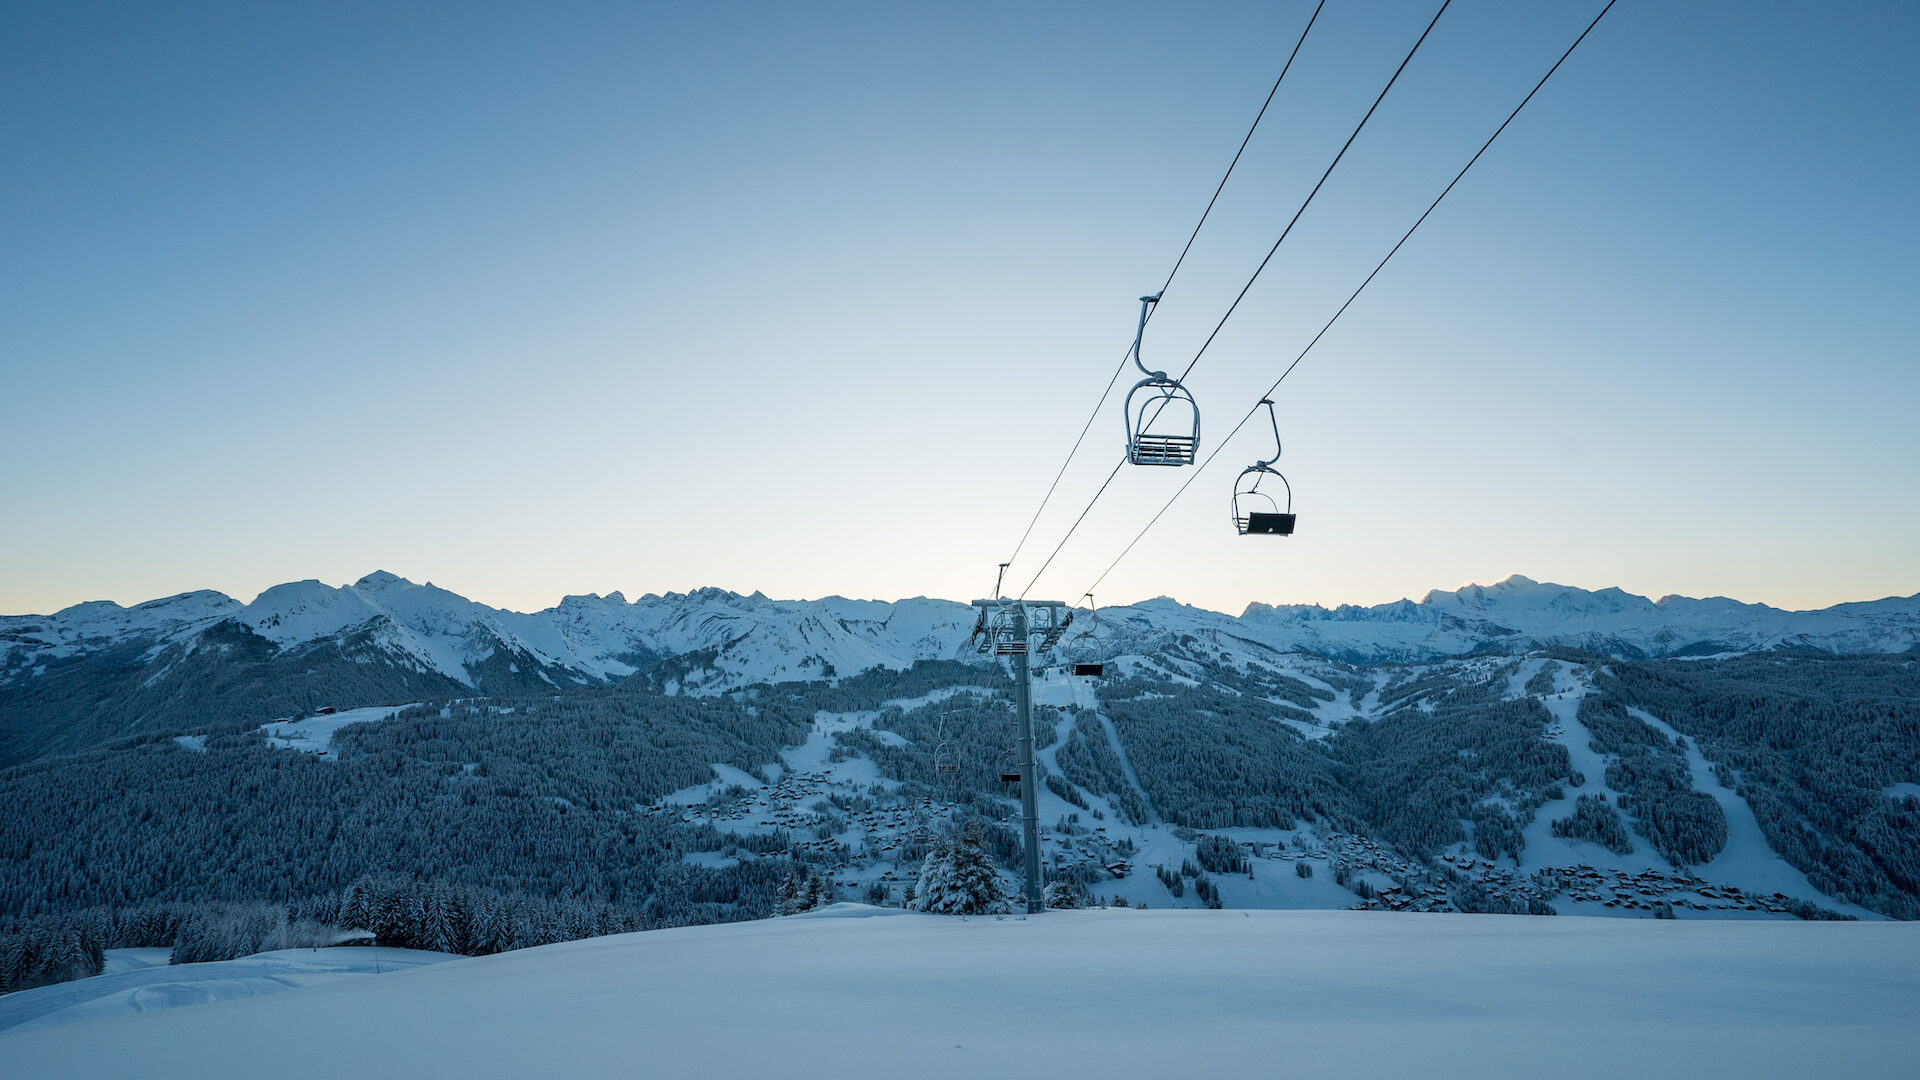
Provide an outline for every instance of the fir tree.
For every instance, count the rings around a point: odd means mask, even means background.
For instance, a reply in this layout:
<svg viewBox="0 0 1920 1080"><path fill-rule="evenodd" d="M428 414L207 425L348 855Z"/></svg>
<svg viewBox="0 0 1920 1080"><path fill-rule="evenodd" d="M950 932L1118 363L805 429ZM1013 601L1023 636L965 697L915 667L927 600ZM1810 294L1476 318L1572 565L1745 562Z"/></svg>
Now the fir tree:
<svg viewBox="0 0 1920 1080"><path fill-rule="evenodd" d="M1045 905L1050 909L1063 910L1079 909L1085 905L1079 891L1072 882L1063 878L1058 878L1048 884L1044 894Z"/></svg>
<svg viewBox="0 0 1920 1080"><path fill-rule="evenodd" d="M945 914L979 914L1006 910L1007 902L997 869L985 848L983 833L977 824L971 824L958 835L947 834L938 841L923 863L912 903L913 910Z"/></svg>

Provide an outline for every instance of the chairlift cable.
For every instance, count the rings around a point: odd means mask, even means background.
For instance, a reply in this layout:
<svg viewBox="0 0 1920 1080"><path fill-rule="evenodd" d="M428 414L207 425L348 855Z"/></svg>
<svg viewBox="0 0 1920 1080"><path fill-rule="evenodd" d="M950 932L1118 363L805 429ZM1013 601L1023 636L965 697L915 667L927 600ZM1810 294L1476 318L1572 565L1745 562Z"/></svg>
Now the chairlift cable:
<svg viewBox="0 0 1920 1080"><path fill-rule="evenodd" d="M1331 162L1244 286L1176 381L1183 383L1213 342L1302 216L1381 104L1452 1L1444 0L1435 15Z"/></svg>
<svg viewBox="0 0 1920 1080"><path fill-rule="evenodd" d="M1605 6L1479 149L1306 346L1283 371L1263 396L1263 400L1271 397L1281 383L1316 345L1497 139L1579 46L1612 8L1617 0L1609 0ZM1108 576L1232 439L1257 412L1260 406L1255 404L1201 464L1089 587L1088 592L1098 588Z"/></svg>
<svg viewBox="0 0 1920 1080"><path fill-rule="evenodd" d="M1054 560L1104 492L1125 466L1127 458L1123 457L1097 491L1037 572L1020 594L1019 599L1023 600Z"/></svg>
<svg viewBox="0 0 1920 1080"><path fill-rule="evenodd" d="M1158 293L1162 296L1173 281L1243 154L1289 71L1326 2L1319 0L1305 27L1236 152ZM1020 553L1104 405L1126 364L1128 355L1124 354L1040 503L1008 561L1013 562Z"/></svg>
<svg viewBox="0 0 1920 1080"><path fill-rule="evenodd" d="M1451 0L1442 0L1440 7L1428 24L1341 148L1295 213L1284 230L1248 280L1194 357L1174 382L1179 385L1185 380L1254 284L1274 256L1297 222L1311 203L1384 99L1415 55L1430 35L1431 31L1450 5ZM1095 494L1051 554L1047 561L1022 593L1022 598L1034 585L1090 511L1128 459L1123 456L1121 464ZM1153 418L1141 427L1144 431L1160 415L1157 410ZM1186 484L1181 485L1182 492L1191 481L1190 477ZM1122 368L1126 364L1123 357ZM1142 332L1145 321L1143 317ZM1166 407L1163 401L1161 408ZM1208 461L1213 460L1210 454ZM1240 428L1236 425L1235 432ZM1150 311L1144 314L1150 316Z"/></svg>

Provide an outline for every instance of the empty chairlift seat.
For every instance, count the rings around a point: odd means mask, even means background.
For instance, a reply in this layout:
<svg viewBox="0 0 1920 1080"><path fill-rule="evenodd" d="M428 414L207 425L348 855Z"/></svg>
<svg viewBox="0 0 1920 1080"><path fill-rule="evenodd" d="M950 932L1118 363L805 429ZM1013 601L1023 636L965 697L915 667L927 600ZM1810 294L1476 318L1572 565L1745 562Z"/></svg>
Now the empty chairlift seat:
<svg viewBox="0 0 1920 1080"><path fill-rule="evenodd" d="M1069 640L1067 661L1071 675L1077 677L1104 677L1104 651L1098 635L1098 611L1090 592L1084 595L1089 602L1089 626Z"/></svg>
<svg viewBox="0 0 1920 1080"><path fill-rule="evenodd" d="M1132 465L1183 466L1194 463L1200 436L1200 420L1197 407L1189 392L1181 385L1157 373L1135 385L1127 398L1129 443L1128 460Z"/></svg>
<svg viewBox="0 0 1920 1080"><path fill-rule="evenodd" d="M1277 513L1253 511L1248 514L1244 526L1241 530L1244 534L1261 535L1290 535L1294 532L1295 515L1291 513Z"/></svg>
<svg viewBox="0 0 1920 1080"><path fill-rule="evenodd" d="M1127 429L1127 461L1135 465L1160 466L1185 466L1194 463L1200 437L1200 416L1194 397L1181 383L1164 372L1148 369L1140 356L1145 323L1160 294L1141 298L1141 313L1131 356L1144 378L1130 390L1125 401L1124 421Z"/></svg>
<svg viewBox="0 0 1920 1080"><path fill-rule="evenodd" d="M1285 477L1272 467L1280 457L1281 445L1271 399L1263 399L1261 404L1268 408L1276 442L1275 455L1270 459L1256 462L1242 471L1236 479L1232 497L1232 516L1237 532L1242 535L1293 535L1297 516L1291 511L1291 487ZM1285 497L1284 509L1269 491L1259 490L1270 477L1282 485Z"/></svg>

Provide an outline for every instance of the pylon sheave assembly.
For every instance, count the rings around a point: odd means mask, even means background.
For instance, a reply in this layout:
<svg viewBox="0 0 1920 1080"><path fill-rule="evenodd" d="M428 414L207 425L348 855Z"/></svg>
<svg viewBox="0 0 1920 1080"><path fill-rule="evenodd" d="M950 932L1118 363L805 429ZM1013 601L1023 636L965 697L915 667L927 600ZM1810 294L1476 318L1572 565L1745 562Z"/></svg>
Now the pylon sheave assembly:
<svg viewBox="0 0 1920 1080"><path fill-rule="evenodd" d="M1023 837L1024 891L1028 913L1044 911L1040 873L1035 753L1034 749L1031 658L1038 657L1042 661L1070 627L1073 616L1065 604L1055 601L1029 601L1001 597L973 602L979 613L971 640L979 653L1007 658L1013 678L1016 723L1013 768L1001 774L1018 781Z"/></svg>

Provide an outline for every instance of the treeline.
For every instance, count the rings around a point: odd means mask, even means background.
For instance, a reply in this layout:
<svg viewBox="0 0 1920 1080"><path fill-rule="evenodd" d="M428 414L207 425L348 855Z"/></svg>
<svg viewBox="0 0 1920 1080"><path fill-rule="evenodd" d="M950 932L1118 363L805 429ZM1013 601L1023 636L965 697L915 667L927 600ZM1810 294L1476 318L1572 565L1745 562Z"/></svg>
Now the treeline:
<svg viewBox="0 0 1920 1080"><path fill-rule="evenodd" d="M1757 655L1707 663L1651 662L1613 664L1599 684L1619 701L1645 709L1694 740L1722 783L1735 789L1753 810L1769 845L1822 891L1895 918L1920 919L1920 799L1893 794L1895 784L1920 782L1920 671L1912 656L1839 656L1813 655Z"/></svg>
<svg viewBox="0 0 1920 1080"><path fill-rule="evenodd" d="M1138 825L1151 821L1151 808L1126 776L1125 769L1098 717L1084 710L1076 710L1073 725L1065 742L1055 753L1055 761L1067 781L1108 799L1121 819L1129 824Z"/></svg>
<svg viewBox="0 0 1920 1080"><path fill-rule="evenodd" d="M1553 821L1550 826L1552 834L1557 837L1595 842L1618 855L1630 854L1634 849L1630 836L1618 812L1603 794L1582 794L1576 799L1574 812L1567 817Z"/></svg>
<svg viewBox="0 0 1920 1080"><path fill-rule="evenodd" d="M1336 815L1339 798L1329 763L1297 732L1274 719L1282 707L1252 695L1231 693L1213 686L1190 686L1170 680L1126 678L1105 681L1098 691L1101 710L1113 723L1144 791L1166 821L1198 829L1245 826L1290 828L1298 821Z"/></svg>
<svg viewBox="0 0 1920 1080"><path fill-rule="evenodd" d="M1197 639L1188 639L1169 646L1165 657L1176 660L1187 659L1192 660L1211 682L1249 696L1288 703L1295 708L1278 707L1277 713L1310 723L1316 721L1311 709L1337 698L1336 693L1256 664L1241 667L1236 665L1224 654L1217 660L1204 653Z"/></svg>
<svg viewBox="0 0 1920 1080"><path fill-rule="evenodd" d="M1326 739L1309 740L1276 719L1286 707L1223 687L1136 678L1112 681L1100 691L1102 709L1111 718L1148 796L1170 822L1202 829L1242 826L1290 828L1303 821L1322 821L1344 830L1374 835L1417 857L1469 838L1485 857L1517 856L1524 844L1523 829L1538 808L1575 780L1565 748L1544 738L1549 715L1535 699L1505 700L1506 670L1467 682L1452 672L1415 674L1397 681L1386 696L1398 705L1377 720L1345 722ZM1076 740L1070 740L1057 757L1069 779L1098 791L1096 776L1075 775Z"/></svg>
<svg viewBox="0 0 1920 1080"><path fill-rule="evenodd" d="M169 948L171 964L223 961L281 949L326 947L371 936L378 945L476 956L667 925L692 925L719 921L725 913L715 907L693 908L666 924L635 910L578 898L551 898L449 882L391 877L365 877L336 892L280 904L148 904L127 908L102 908L11 922L0 929L0 993L100 974L106 948Z"/></svg>
<svg viewBox="0 0 1920 1080"><path fill-rule="evenodd" d="M963 691L936 702L910 709L884 707L869 728L855 728L835 733L834 760L863 756L873 761L882 776L954 801L971 802L989 814L1009 793L1009 786L999 778L1016 767L1014 710L1012 702L999 695ZM1035 750L1049 747L1054 739L1052 711L1035 709Z"/></svg>
<svg viewBox="0 0 1920 1080"><path fill-rule="evenodd" d="M1725 813L1715 799L1694 789L1685 751L1664 734L1628 712L1626 706L1607 694L1596 694L1581 699L1576 717L1589 730L1594 751L1612 756L1605 773L1607 785L1621 794L1620 806L1661 856L1677 866L1698 865L1712 860L1725 846L1728 834Z"/></svg>
<svg viewBox="0 0 1920 1080"><path fill-rule="evenodd" d="M355 881L344 890L291 905L290 914L294 919L373 933L381 945L476 956L668 925L647 917L642 911L575 896L556 898L432 880L368 876ZM703 924L722 921L717 907L693 907L671 925Z"/></svg>
<svg viewBox="0 0 1920 1080"><path fill-rule="evenodd" d="M734 692L728 696L755 704L779 702L808 716L817 711L839 713L880 709L887 701L916 699L951 687L980 687L1004 697L1012 692L1011 679L997 667L946 661L917 661L909 669L895 670L877 667L854 675L827 681L807 682L794 681L752 687Z"/></svg>
<svg viewBox="0 0 1920 1080"><path fill-rule="evenodd" d="M1352 830L1382 838L1408 854L1425 855L1467 838L1461 820L1471 821L1475 851L1486 859L1518 855L1524 844L1522 831L1540 805L1560 796L1575 779L1566 748L1544 737L1551 714L1534 698L1504 699L1507 675L1502 669L1477 682L1448 681L1427 676L1405 681L1395 699L1402 704L1376 721L1347 723L1324 742L1325 753L1336 763L1335 776L1349 798L1344 811L1360 825Z"/></svg>
<svg viewBox="0 0 1920 1080"><path fill-rule="evenodd" d="M127 736L201 731L210 716L258 724L324 703L344 708L452 696L471 690L435 671L420 671L395 663L370 629L348 633L338 639L286 651L233 619L209 627L191 640L171 643L148 640L124 641L94 652L64 657L22 649L8 654L5 663L43 668L37 676L22 668L0 672L0 768L48 755L80 752Z"/></svg>
<svg viewBox="0 0 1920 1080"><path fill-rule="evenodd" d="M671 790L708 780L715 760L754 769L805 736L805 719L779 706L602 691L516 704L511 713L469 704L418 711L391 721L341 730L336 761L269 747L254 733L212 735L203 753L184 750L167 737L129 748L32 763L0 774L0 913L25 916L155 901L276 902L337 891L363 875L401 875L549 897L579 897L642 910L653 922L670 921L711 903L740 918L768 911L781 873L750 857L722 870L685 865L686 855L742 844L726 834L636 810Z"/></svg>
<svg viewBox="0 0 1920 1080"><path fill-rule="evenodd" d="M105 940L82 921L62 918L42 918L0 932L0 994L97 975L103 969Z"/></svg>

